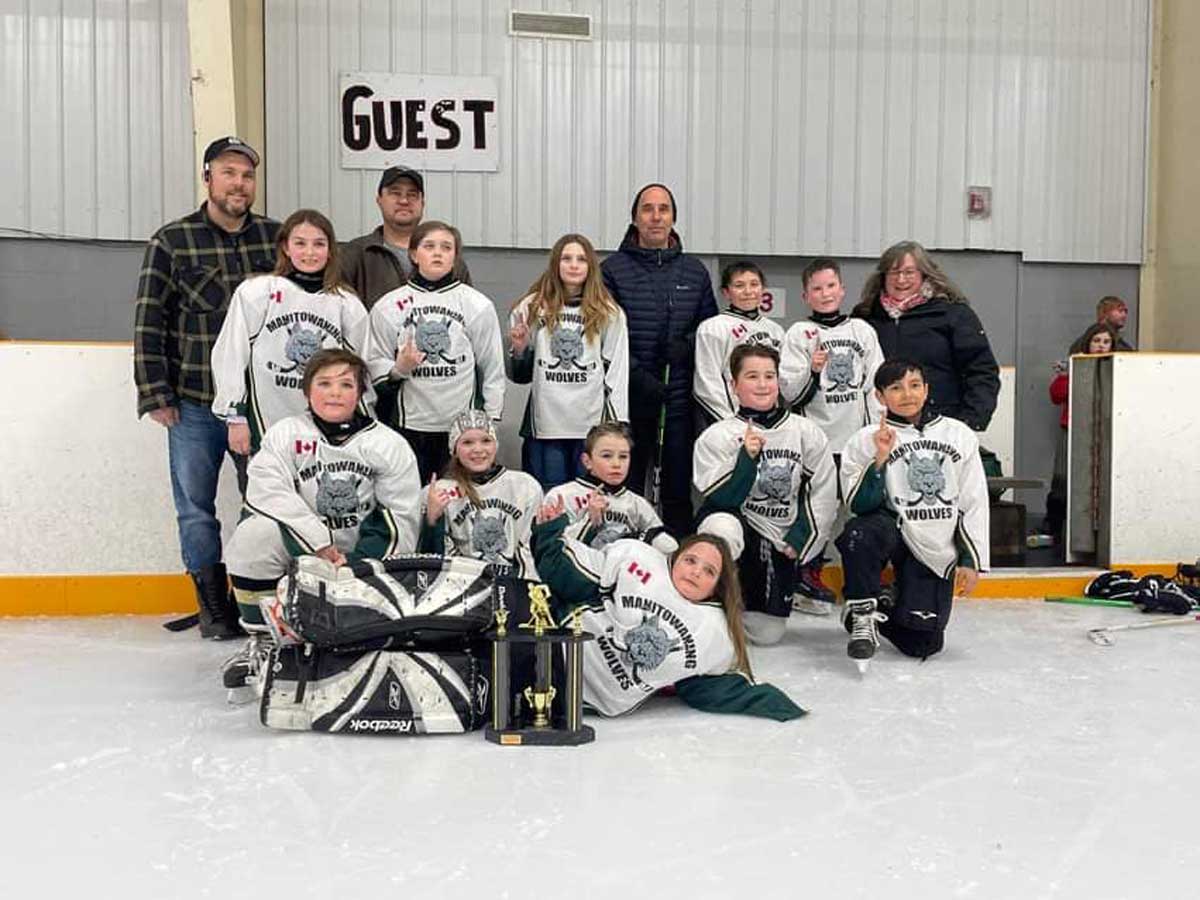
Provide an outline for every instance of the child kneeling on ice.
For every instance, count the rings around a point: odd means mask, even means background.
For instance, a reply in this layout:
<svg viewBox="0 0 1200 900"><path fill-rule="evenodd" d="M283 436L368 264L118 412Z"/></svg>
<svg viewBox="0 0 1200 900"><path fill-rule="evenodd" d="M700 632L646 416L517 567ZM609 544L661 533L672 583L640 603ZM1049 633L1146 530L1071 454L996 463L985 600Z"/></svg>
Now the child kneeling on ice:
<svg viewBox="0 0 1200 900"><path fill-rule="evenodd" d="M800 567L816 559L828 539L838 506L835 469L827 438L816 424L779 406L778 352L763 345L742 345L733 350L730 362L734 393L740 406L737 415L713 424L702 433L694 448L694 485L704 498L698 531L723 537L735 555L747 606L745 630L754 644L776 644L784 634Z"/></svg>
<svg viewBox="0 0 1200 900"><path fill-rule="evenodd" d="M252 636L248 647L225 663L223 675L226 688L243 688L262 662L261 646L266 629L258 601L264 596L271 596L293 557L311 553L339 567L351 559L379 558L415 552L418 538L420 489L416 457L404 438L361 411L361 400L370 382L366 363L353 352L329 348L313 354L304 370L302 388L309 410L274 423L263 435L261 448L249 464L244 518L238 525L224 553L243 625Z"/></svg>
<svg viewBox="0 0 1200 900"><path fill-rule="evenodd" d="M736 572L724 540L709 534L686 537L669 558L645 542L621 538L599 551L563 533L569 523L561 500L543 505L532 538L539 574L552 590L552 610L559 623L581 610L583 628L597 638L584 644L583 695L586 705L605 715L618 715L633 710L660 689L674 684L678 696L694 708L713 712L750 714L786 722L806 713L774 686L753 682L741 619L741 593Z"/></svg>
<svg viewBox="0 0 1200 900"><path fill-rule="evenodd" d="M919 363L896 359L881 364L874 379L877 395L888 411L879 424L863 427L846 444L840 465L843 493L853 517L836 542L845 570L843 621L851 635L847 651L863 671L878 645L878 633L888 638L902 653L923 659L942 650L954 593L969 595L988 566L989 540L989 507L987 487L975 433L963 422L933 413L925 406L930 391ZM890 560L896 572L896 595L889 609L879 609L880 574Z"/></svg>

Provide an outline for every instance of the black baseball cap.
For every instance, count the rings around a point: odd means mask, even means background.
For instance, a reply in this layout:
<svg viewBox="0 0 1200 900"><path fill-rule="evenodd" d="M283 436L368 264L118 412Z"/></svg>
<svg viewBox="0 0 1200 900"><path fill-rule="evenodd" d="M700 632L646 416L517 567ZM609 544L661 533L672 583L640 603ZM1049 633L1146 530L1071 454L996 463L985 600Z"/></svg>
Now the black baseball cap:
<svg viewBox="0 0 1200 900"><path fill-rule="evenodd" d="M423 176L414 169L402 166L393 166L384 170L376 193L381 193L384 189L400 179L407 179L413 182L419 192L423 194L424 190Z"/></svg>
<svg viewBox="0 0 1200 900"><path fill-rule="evenodd" d="M203 163L206 170L212 161L225 152L235 152L244 155L256 169L260 162L259 154L247 143L235 136L227 136L218 139L209 144L204 153Z"/></svg>

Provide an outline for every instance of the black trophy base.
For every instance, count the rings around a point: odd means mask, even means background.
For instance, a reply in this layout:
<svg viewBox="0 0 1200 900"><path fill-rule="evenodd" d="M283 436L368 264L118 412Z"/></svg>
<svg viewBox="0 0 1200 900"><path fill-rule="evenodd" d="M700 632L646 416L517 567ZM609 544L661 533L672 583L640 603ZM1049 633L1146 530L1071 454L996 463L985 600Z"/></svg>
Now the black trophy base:
<svg viewBox="0 0 1200 900"><path fill-rule="evenodd" d="M541 728L532 727L497 730L488 725L484 729L486 740L504 746L574 746L592 742L595 738L595 731L591 726L583 725L575 731L545 727Z"/></svg>

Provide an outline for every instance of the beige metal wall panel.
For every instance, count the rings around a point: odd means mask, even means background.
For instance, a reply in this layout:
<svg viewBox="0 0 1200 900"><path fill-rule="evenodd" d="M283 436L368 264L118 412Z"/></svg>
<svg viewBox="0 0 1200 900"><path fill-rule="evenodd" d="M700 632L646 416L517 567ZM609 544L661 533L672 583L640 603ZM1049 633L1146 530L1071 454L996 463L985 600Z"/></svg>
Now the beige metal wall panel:
<svg viewBox="0 0 1200 900"><path fill-rule="evenodd" d="M0 173L13 189L0 202L0 234L40 234L81 238L144 239L163 222L186 213L192 207L193 163L186 9L186 0L59 0L55 2L1 1L0 66L3 82L0 92Z"/></svg>
<svg viewBox="0 0 1200 900"><path fill-rule="evenodd" d="M336 108L338 72L351 70L495 76L501 89L499 172L428 174L426 215L448 218L460 227L468 243L500 247L546 247L567 230L581 230L606 249L617 246L628 222L632 191L648 181L665 180L677 194L684 245L696 252L873 256L896 239L915 238L935 248L1016 251L1038 261L1141 262L1144 194L1148 0L536 0L519 8L592 15L592 41L514 38L507 33L510 4L470 0L364 0L352 5L323 0L266 0L270 207L281 216L304 200L331 210L341 234L358 233L376 225L375 173L340 169ZM992 188L992 216L978 221L966 217L966 190L971 184Z"/></svg>

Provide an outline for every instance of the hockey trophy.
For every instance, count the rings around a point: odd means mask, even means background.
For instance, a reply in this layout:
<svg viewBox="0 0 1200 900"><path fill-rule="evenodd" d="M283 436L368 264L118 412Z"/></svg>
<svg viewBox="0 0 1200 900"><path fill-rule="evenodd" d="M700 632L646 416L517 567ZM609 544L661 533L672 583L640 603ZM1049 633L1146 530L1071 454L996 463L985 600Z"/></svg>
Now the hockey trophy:
<svg viewBox="0 0 1200 900"><path fill-rule="evenodd" d="M582 723L582 644L594 636L583 631L581 614L575 613L569 627L555 626L549 604L550 589L541 583L528 586L530 619L513 630L508 629L508 609L502 598L495 615L495 626L488 634L493 643L491 721L485 728L485 738L495 743L508 746L527 745L571 746L591 742L595 737L594 729ZM534 681L525 687L511 685L513 644L534 644ZM552 656L558 644L565 649L565 686L561 698L552 682ZM561 717L555 714L555 708L562 708Z"/></svg>

